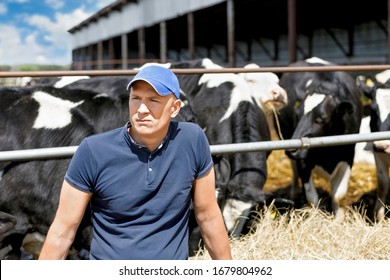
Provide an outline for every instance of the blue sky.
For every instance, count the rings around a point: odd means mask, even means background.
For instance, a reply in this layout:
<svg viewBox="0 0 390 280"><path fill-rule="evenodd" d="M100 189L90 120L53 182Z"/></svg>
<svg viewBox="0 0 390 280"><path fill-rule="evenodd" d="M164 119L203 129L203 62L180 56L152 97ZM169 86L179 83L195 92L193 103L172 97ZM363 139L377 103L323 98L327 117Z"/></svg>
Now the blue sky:
<svg viewBox="0 0 390 280"><path fill-rule="evenodd" d="M114 0L0 0L0 65L41 64L48 64L67 65L71 63L71 58L72 40L70 35L67 31L102 8L116 1Z"/></svg>

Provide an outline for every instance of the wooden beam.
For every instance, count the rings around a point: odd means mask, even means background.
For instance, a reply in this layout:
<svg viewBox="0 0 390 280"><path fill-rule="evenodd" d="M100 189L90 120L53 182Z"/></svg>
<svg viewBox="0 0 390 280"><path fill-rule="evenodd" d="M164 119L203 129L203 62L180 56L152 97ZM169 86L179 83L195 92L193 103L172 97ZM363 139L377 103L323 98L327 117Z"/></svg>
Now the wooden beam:
<svg viewBox="0 0 390 280"><path fill-rule="evenodd" d="M388 0L387 5L387 29L388 35L387 33L388 45L388 54L387 63L389 63L390 61L390 0Z"/></svg>
<svg viewBox="0 0 390 280"><path fill-rule="evenodd" d="M289 63L294 63L297 59L297 53L296 44L297 40L296 27L296 0L288 0L288 47L289 59Z"/></svg>
<svg viewBox="0 0 390 280"><path fill-rule="evenodd" d="M235 67L236 62L235 61L235 29L234 8L234 1L232 0L227 0L227 57L229 67Z"/></svg>
<svg viewBox="0 0 390 280"><path fill-rule="evenodd" d="M192 12L187 14L187 24L188 42L188 55L189 59L194 59L195 57L195 33L194 20L194 16Z"/></svg>
<svg viewBox="0 0 390 280"><path fill-rule="evenodd" d="M128 40L127 35L126 33L121 35L121 51L122 65L122 69L127 69L128 67Z"/></svg>
<svg viewBox="0 0 390 280"><path fill-rule="evenodd" d="M94 55L94 50L93 45L90 45L88 48L88 58L89 56L88 63L89 64L87 68L88 69L94 69L94 66L93 61L95 60Z"/></svg>
<svg viewBox="0 0 390 280"><path fill-rule="evenodd" d="M138 57L140 61L141 65L142 64L145 58L146 51L145 46L145 30L142 26L142 28L138 29Z"/></svg>
<svg viewBox="0 0 390 280"><path fill-rule="evenodd" d="M98 68L99 70L103 69L103 41L99 41L97 44L97 60Z"/></svg>
<svg viewBox="0 0 390 280"><path fill-rule="evenodd" d="M167 28L166 23L167 22L163 21L161 22L160 23L160 60L163 64L164 63L167 61Z"/></svg>

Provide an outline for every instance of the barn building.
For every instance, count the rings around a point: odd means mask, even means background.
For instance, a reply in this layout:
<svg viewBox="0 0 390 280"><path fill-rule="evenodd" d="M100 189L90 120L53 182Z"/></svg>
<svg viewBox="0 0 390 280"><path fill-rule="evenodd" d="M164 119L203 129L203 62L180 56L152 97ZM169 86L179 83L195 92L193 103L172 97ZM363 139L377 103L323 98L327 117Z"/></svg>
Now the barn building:
<svg viewBox="0 0 390 280"><path fill-rule="evenodd" d="M363 0L349 1L331 0L323 1L301 0L117 0L69 30L73 38L72 69L126 69L150 61L166 62L208 57L220 64L229 67L240 67L251 62L264 66L285 66L289 63L309 57L316 56L341 64L389 64L390 35L389 20L390 0Z"/></svg>

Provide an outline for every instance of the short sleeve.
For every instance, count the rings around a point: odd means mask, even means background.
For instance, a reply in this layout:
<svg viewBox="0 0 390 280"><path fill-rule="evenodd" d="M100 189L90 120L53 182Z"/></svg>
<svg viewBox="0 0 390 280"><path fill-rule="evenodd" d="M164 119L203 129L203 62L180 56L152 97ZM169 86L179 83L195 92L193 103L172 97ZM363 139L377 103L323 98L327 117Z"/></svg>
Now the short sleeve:
<svg viewBox="0 0 390 280"><path fill-rule="evenodd" d="M196 148L196 158L198 170L196 177L196 179L198 179L206 175L213 165L212 157L211 155L210 146L206 136L202 129L198 126L198 133Z"/></svg>
<svg viewBox="0 0 390 280"><path fill-rule="evenodd" d="M97 166L92 153L89 147L87 139L84 139L77 149L74 155L71 160L70 164L67 171L65 175L65 179L69 184L78 189L85 192L93 192L96 170Z"/></svg>

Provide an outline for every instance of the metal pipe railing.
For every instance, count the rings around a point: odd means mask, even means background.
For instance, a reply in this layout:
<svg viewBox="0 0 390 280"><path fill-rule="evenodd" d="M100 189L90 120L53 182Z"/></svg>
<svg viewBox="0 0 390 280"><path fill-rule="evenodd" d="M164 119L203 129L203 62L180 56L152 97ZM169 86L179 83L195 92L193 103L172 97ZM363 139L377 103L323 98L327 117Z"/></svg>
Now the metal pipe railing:
<svg viewBox="0 0 390 280"><path fill-rule="evenodd" d="M272 72L276 73L287 72L312 72L341 71L377 71L388 70L390 69L390 65L386 64L387 65L343 65L321 66L317 66L295 67L291 66L281 67L271 67L249 68L225 68L215 69L193 68L180 69L172 68L172 71L177 74L194 74L227 73L243 73L266 72ZM0 78L23 77L39 77L44 76L48 77L71 76L124 76L137 74L138 70L74 70L52 71L26 71L0 72Z"/></svg>
<svg viewBox="0 0 390 280"><path fill-rule="evenodd" d="M286 149L307 148L307 149L325 146L345 145L360 142L370 142L378 140L383 140L390 139L390 131L384 132L376 132L364 134L354 134L342 135L319 137L271 141L267 141L244 143L240 143L216 145L211 145L210 147L212 155L221 154L225 154L249 152L254 152L276 150ZM48 148L7 151L0 152L0 161L17 161L36 160L62 158L68 158L72 157L78 146L68 146L66 147L60 147Z"/></svg>

